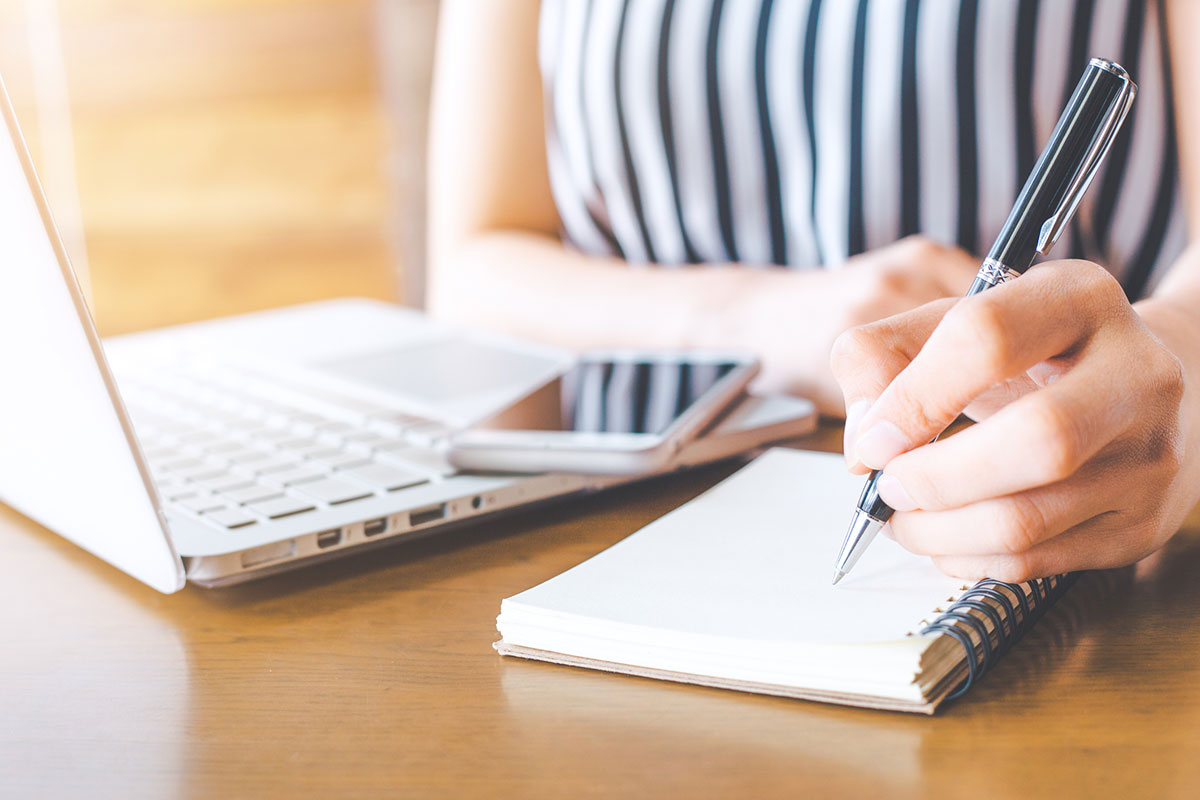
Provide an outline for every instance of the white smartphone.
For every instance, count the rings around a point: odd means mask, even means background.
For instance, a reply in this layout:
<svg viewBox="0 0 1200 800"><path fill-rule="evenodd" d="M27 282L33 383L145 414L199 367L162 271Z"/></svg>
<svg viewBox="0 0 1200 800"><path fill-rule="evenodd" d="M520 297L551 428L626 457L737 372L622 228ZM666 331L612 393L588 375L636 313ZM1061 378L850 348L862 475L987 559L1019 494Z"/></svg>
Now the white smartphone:
<svg viewBox="0 0 1200 800"><path fill-rule="evenodd" d="M455 435L446 456L458 468L480 471L533 472L551 471L622 475L648 474L669 467L678 451L733 405L760 367L755 356L736 352L671 351L608 351L584 353L571 369L501 413Z"/></svg>

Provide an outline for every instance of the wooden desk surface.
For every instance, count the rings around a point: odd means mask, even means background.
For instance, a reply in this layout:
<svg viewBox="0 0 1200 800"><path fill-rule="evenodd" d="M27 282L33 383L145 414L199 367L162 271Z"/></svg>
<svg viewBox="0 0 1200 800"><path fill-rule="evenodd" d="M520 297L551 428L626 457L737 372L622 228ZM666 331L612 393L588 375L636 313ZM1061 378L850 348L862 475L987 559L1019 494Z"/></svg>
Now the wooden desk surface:
<svg viewBox="0 0 1200 800"><path fill-rule="evenodd" d="M626 795L760 796L1197 797L1200 775L1200 537L1185 535L1159 560L1082 583L969 696L930 718L834 707L502 659L490 649L500 600L580 562L694 495L729 470L715 468L481 526L463 535L411 544L238 588L160 596L5 508L0 514L0 795L18 797L293 797L300 793L523 796Z"/></svg>

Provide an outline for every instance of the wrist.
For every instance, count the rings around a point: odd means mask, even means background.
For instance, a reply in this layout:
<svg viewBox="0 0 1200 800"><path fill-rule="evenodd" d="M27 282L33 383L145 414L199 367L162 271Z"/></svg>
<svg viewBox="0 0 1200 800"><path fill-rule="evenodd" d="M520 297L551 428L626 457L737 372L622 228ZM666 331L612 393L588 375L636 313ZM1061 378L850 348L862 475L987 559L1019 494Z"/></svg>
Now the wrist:
<svg viewBox="0 0 1200 800"><path fill-rule="evenodd" d="M1183 479L1181 489L1183 508L1179 509L1179 518L1187 514L1200 498L1200 461L1200 321L1179 302L1170 297L1157 296L1135 303L1134 307L1145 325L1179 361L1183 375L1184 391L1180 409L1180 424L1183 437L1183 461L1180 474Z"/></svg>
<svg viewBox="0 0 1200 800"><path fill-rule="evenodd" d="M1185 380L1200 372L1200 321L1192 310L1168 297L1152 297L1135 303L1133 307L1149 330L1180 360L1185 372Z"/></svg>

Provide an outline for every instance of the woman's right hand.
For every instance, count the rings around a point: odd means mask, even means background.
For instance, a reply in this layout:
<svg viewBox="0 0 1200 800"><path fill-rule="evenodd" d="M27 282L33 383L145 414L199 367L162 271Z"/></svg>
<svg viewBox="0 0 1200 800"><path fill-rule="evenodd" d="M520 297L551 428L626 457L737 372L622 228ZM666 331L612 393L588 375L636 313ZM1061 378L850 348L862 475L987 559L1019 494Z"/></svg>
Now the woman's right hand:
<svg viewBox="0 0 1200 800"><path fill-rule="evenodd" d="M787 391L814 399L822 413L839 416L844 413L842 393L827 365L833 342L844 330L908 311L937 299L964 296L980 266L977 259L959 248L944 246L922 236L910 236L896 243L852 257L839 267L820 272L802 271L778 276L791 285L780 285L777 292L756 292L752 302L746 303L744 323L758 342L764 371L755 387L765 391Z"/></svg>

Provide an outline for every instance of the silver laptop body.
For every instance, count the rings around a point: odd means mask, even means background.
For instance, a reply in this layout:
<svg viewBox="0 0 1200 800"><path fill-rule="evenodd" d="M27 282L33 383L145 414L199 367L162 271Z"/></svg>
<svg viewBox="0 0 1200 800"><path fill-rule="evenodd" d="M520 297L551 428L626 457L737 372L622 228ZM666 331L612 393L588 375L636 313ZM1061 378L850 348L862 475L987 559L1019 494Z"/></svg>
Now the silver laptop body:
<svg viewBox="0 0 1200 800"><path fill-rule="evenodd" d="M558 474L518 476L456 474L438 455L437 444L448 432L493 414L560 372L570 359L566 353L434 324L417 313L364 299L333 301L119 337L101 343L37 180L3 83L4 135L0 150L0 372L7 384L0 399L0 499L163 593L177 591L188 579L207 586L235 582L390 539L428 532L471 518L614 481Z"/></svg>

